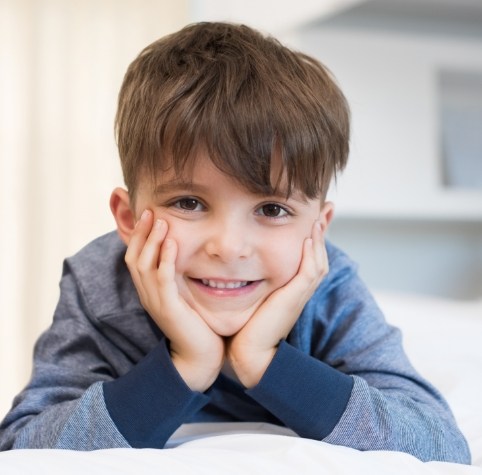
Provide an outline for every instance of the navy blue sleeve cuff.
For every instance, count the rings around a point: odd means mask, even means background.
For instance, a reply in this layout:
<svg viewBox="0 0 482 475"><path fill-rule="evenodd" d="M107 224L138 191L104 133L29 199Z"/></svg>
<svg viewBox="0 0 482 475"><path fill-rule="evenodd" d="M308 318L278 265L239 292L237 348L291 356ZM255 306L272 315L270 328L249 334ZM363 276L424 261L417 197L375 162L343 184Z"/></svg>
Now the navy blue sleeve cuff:
<svg viewBox="0 0 482 475"><path fill-rule="evenodd" d="M333 429L340 419L348 403L353 386L353 378L310 356L282 341L273 359L259 383L254 387L246 391L247 394L268 410L286 425L302 437L321 440L331 433Z"/></svg>
<svg viewBox="0 0 482 475"><path fill-rule="evenodd" d="M107 382L103 385L105 404L110 415L120 432L131 446L137 448L162 448L168 439L176 429L209 402L209 397L201 393L192 391L185 383L175 368L170 357L165 340L161 340L155 348L128 373L113 381Z"/></svg>

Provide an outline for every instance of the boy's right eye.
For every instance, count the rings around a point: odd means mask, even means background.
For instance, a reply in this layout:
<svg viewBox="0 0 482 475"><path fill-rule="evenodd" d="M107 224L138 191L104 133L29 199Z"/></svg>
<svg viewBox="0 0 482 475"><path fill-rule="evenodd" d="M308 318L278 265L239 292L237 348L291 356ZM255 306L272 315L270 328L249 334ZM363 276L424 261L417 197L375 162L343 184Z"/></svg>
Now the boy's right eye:
<svg viewBox="0 0 482 475"><path fill-rule="evenodd" d="M186 197L187 198L182 198L175 201L172 205L174 207L184 211L200 211L204 210L204 205L198 200L196 198Z"/></svg>

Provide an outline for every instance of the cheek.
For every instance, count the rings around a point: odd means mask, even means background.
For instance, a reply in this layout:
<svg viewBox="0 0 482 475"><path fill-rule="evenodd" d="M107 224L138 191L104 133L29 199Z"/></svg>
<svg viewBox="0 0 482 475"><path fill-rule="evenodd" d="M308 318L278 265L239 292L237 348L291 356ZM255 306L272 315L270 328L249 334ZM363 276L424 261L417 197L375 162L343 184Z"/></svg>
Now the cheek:
<svg viewBox="0 0 482 475"><path fill-rule="evenodd" d="M169 229L167 236L168 237L174 240L177 244L176 270L181 274L186 268L194 251L193 246L192 232L190 232L181 225L172 226L168 221Z"/></svg>
<svg viewBox="0 0 482 475"><path fill-rule="evenodd" d="M280 287L284 285L296 275L300 265L302 254L302 250L304 238L300 238L294 237L274 240L272 245L265 250L265 255L269 257L269 262L265 263L268 264L270 273L273 277L276 287Z"/></svg>
<svg viewBox="0 0 482 475"><path fill-rule="evenodd" d="M176 270L185 269L192 251L189 244L193 242L192 237L192 230L183 221L174 218L167 213L163 213L162 211L156 210L155 217L157 219L162 219L166 221L168 226L168 232L166 237L173 239L177 244Z"/></svg>

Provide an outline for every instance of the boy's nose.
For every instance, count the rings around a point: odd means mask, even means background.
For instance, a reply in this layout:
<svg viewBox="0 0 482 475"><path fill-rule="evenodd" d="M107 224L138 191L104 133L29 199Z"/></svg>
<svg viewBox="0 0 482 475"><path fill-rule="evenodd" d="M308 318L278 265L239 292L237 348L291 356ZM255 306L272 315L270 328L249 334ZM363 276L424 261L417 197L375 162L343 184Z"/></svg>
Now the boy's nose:
<svg viewBox="0 0 482 475"><path fill-rule="evenodd" d="M210 256L221 260L224 262L228 262L249 257L252 252L252 245L251 240L252 236L249 235L248 229L239 222L232 220L210 227L209 236L205 244L206 251Z"/></svg>

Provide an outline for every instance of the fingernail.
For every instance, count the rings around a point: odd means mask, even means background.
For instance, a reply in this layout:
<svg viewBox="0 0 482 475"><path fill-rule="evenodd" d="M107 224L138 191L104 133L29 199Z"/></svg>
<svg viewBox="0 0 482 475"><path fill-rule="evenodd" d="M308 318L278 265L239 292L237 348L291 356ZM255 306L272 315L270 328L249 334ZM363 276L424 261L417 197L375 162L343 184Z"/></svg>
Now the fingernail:
<svg viewBox="0 0 482 475"><path fill-rule="evenodd" d="M145 209L142 213L141 215L141 219L143 220L147 219L150 213L149 214L149 210Z"/></svg>
<svg viewBox="0 0 482 475"><path fill-rule="evenodd" d="M156 219L154 224L154 228L156 229L160 229L163 225L163 221L160 219Z"/></svg>

